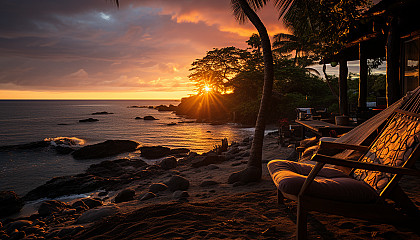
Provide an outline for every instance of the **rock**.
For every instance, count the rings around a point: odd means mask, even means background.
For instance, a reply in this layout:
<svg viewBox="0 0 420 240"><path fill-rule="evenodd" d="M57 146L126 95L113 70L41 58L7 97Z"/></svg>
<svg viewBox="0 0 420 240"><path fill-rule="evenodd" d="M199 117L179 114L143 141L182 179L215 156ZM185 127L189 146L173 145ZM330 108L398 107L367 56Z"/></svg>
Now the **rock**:
<svg viewBox="0 0 420 240"><path fill-rule="evenodd" d="M237 147L232 147L226 152L229 154L235 155L236 154L240 152L241 150Z"/></svg>
<svg viewBox="0 0 420 240"><path fill-rule="evenodd" d="M181 165L190 164L193 160L194 159L198 156L200 156L195 152L190 152L187 156L179 160L178 159L178 164Z"/></svg>
<svg viewBox="0 0 420 240"><path fill-rule="evenodd" d="M189 188L190 182L185 178L177 175L170 177L169 181L165 182L165 185L167 185L169 189L169 190L173 192L179 190L186 190Z"/></svg>
<svg viewBox="0 0 420 240"><path fill-rule="evenodd" d="M142 119L145 120L159 120L157 119L152 116L146 116Z"/></svg>
<svg viewBox="0 0 420 240"><path fill-rule="evenodd" d="M200 185L200 187L205 187L217 185L219 184L218 182L211 180L205 180L207 181L203 181Z"/></svg>
<svg viewBox="0 0 420 240"><path fill-rule="evenodd" d="M86 209L91 209L99 206L103 206L102 201L96 199L88 198L84 198L82 199L81 199L72 204L72 207L75 208L79 206L84 207L86 207Z"/></svg>
<svg viewBox="0 0 420 240"><path fill-rule="evenodd" d="M174 148L176 149L171 149L170 152L171 155L175 155L186 154L190 152L190 150L186 148Z"/></svg>
<svg viewBox="0 0 420 240"><path fill-rule="evenodd" d="M45 229L41 227L37 226L39 225L33 225L35 226L30 226L26 227L23 229L26 234L41 234L45 233Z"/></svg>
<svg viewBox="0 0 420 240"><path fill-rule="evenodd" d="M172 169L177 167L177 161L175 157L168 157L162 160L158 163L162 169L167 170Z"/></svg>
<svg viewBox="0 0 420 240"><path fill-rule="evenodd" d="M220 167L214 164L211 164L207 166L208 171L209 170L213 170L220 169Z"/></svg>
<svg viewBox="0 0 420 240"><path fill-rule="evenodd" d="M86 119L79 120L79 122L93 122L100 121L98 119L90 118Z"/></svg>
<svg viewBox="0 0 420 240"><path fill-rule="evenodd" d="M191 165L192 167L197 168L202 166L206 166L211 164L215 164L223 162L226 160L224 156L218 155L210 155L206 156L203 156L194 158Z"/></svg>
<svg viewBox="0 0 420 240"><path fill-rule="evenodd" d="M84 228L84 227L80 225L76 226L72 225L70 226L68 226L61 228L57 234L57 236L61 238L64 237L72 236L85 229Z"/></svg>
<svg viewBox="0 0 420 240"><path fill-rule="evenodd" d="M0 217L7 216L12 215L10 214L16 213L20 211L24 204L23 201L15 192L11 191L0 191Z"/></svg>
<svg viewBox="0 0 420 240"><path fill-rule="evenodd" d="M18 230L14 231L14 232L10 234L10 236L9 240L15 240L22 239L26 237L26 235L24 231L16 231Z"/></svg>
<svg viewBox="0 0 420 240"><path fill-rule="evenodd" d="M175 191L172 196L173 196L174 199L184 199L189 197L189 195L187 191L183 191L177 190L179 191Z"/></svg>
<svg viewBox="0 0 420 240"><path fill-rule="evenodd" d="M102 158L116 155L122 153L127 152L131 152L136 150L139 144L138 142L127 140L108 140L104 142L92 145L86 146L73 152L72 155L75 159L87 159Z"/></svg>
<svg viewBox="0 0 420 240"><path fill-rule="evenodd" d="M136 120L140 120L144 118L139 117L135 117Z"/></svg>
<svg viewBox="0 0 420 240"><path fill-rule="evenodd" d="M56 200L49 200L44 202L39 206L38 213L42 216L47 216L56 213L58 213L68 208L70 208L70 206L63 202Z"/></svg>
<svg viewBox="0 0 420 240"><path fill-rule="evenodd" d="M146 194L141 197L140 201L144 201L149 199L154 198L157 196L155 193L151 192L147 192Z"/></svg>
<svg viewBox="0 0 420 240"><path fill-rule="evenodd" d="M6 231L10 233L16 230L21 230L21 228L29 226L33 224L33 222L32 221L24 220L16 220L16 221L8 223L5 227Z"/></svg>
<svg viewBox="0 0 420 240"><path fill-rule="evenodd" d="M86 173L98 176L105 177L116 177L120 176L125 173L125 170L118 164L114 161L102 161L101 163L97 164L92 164L86 171Z"/></svg>
<svg viewBox="0 0 420 240"><path fill-rule="evenodd" d="M70 209L66 209L61 212L63 215L72 215L76 213L78 211L76 209L72 208Z"/></svg>
<svg viewBox="0 0 420 240"><path fill-rule="evenodd" d="M118 203L125 202L133 200L135 195L135 191L131 189L125 189L120 192L119 192L115 198L115 203Z"/></svg>
<svg viewBox="0 0 420 240"><path fill-rule="evenodd" d="M107 111L103 111L101 112L96 112L91 114L94 115L105 115L112 114L114 113L105 112Z"/></svg>
<svg viewBox="0 0 420 240"><path fill-rule="evenodd" d="M162 183L154 183L149 186L149 192L156 193L162 191L166 191L164 190L168 189L168 186Z"/></svg>
<svg viewBox="0 0 420 240"><path fill-rule="evenodd" d="M170 148L165 147L161 146L152 146L150 147L140 147L141 155L141 157L143 157L147 159L155 159L164 157L170 154L171 151Z"/></svg>
<svg viewBox="0 0 420 240"><path fill-rule="evenodd" d="M98 208L91 209L85 212L77 219L76 223L79 224L89 223L94 222L109 216L114 215L119 212L119 208L116 205L112 204L113 205L109 205Z"/></svg>
<svg viewBox="0 0 420 240"><path fill-rule="evenodd" d="M68 176L56 177L48 181L44 184L32 190L24 196L24 201L30 201L35 200L41 198L54 198L65 195L78 194L91 192L100 188L102 188L109 182L107 179L103 179L96 177L92 175L84 174L80 174L75 176Z"/></svg>
<svg viewBox="0 0 420 240"><path fill-rule="evenodd" d="M64 154L62 155L68 154L74 151L74 149L70 147L59 146L55 146L54 148L57 153L60 154Z"/></svg>
<svg viewBox="0 0 420 240"><path fill-rule="evenodd" d="M175 111L177 110L177 106L175 106L171 104L169 106L163 105L156 106L155 109L157 109L159 111Z"/></svg>

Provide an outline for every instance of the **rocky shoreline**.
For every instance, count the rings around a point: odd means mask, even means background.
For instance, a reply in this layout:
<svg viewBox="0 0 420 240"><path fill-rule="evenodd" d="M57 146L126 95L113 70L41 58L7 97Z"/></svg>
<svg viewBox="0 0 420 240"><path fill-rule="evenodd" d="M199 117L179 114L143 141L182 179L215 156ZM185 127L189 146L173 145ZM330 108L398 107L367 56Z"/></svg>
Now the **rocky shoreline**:
<svg viewBox="0 0 420 240"><path fill-rule="evenodd" d="M3 218L0 223L0 239L184 239L230 239L234 238L247 239L295 239L296 202L287 200L283 206L277 204L275 187L265 166L271 159L286 159L295 155L294 148L280 147L276 132L265 137L263 151L263 171L261 181L244 185L227 183L229 175L244 168L248 158L252 139L247 138L240 142L228 144L226 140L207 153L199 154L183 149L171 149L159 146L142 148L148 158L158 157L152 165L140 159L119 159L103 161L92 165L84 172L76 175L53 178L45 184L31 191L18 202L18 207L25 201L38 199L37 212L25 217L13 218ZM417 228L398 228L392 225L374 223L321 213L315 213L309 216L308 234L310 239L418 239L420 234ZM420 203L420 186L417 178L408 176L401 182L401 186L418 206ZM72 200L61 200L58 196L78 194L85 193Z"/></svg>
<svg viewBox="0 0 420 240"><path fill-rule="evenodd" d="M76 175L56 177L29 192L21 198L11 192L1 192L3 196L12 196L13 200L7 199L0 204L5 209L14 209L15 213L23 206L23 202L29 202L41 199L52 199L68 195L92 193L92 197L80 199L71 203L67 203L57 200L47 200L42 202L38 208L38 212L28 217L13 219L4 217L0 226L0 239L46 239L67 237L76 234L85 228L84 224L89 224L97 221L105 217L113 215L120 211L118 204L135 200L142 202L146 202L164 195L168 195L163 199L173 201L187 201L191 194L188 191L191 179L179 170L195 172L218 170L217 164L231 162L231 166L238 166L245 163L249 153L251 138L247 138L238 143L233 142L229 145L225 138L221 145L215 146L213 150L202 154L198 154L185 148L172 149L160 146L148 147L139 147L138 143L131 141L110 141L81 148L71 153L76 159L93 158L99 158L140 149L142 158L151 159L159 159L155 164L151 165L140 159L120 159L103 161L92 165L84 172ZM206 188L223 183L210 179L201 181L198 185L199 188ZM201 199L207 198L206 194L202 194ZM133 185L137 186L134 190Z"/></svg>

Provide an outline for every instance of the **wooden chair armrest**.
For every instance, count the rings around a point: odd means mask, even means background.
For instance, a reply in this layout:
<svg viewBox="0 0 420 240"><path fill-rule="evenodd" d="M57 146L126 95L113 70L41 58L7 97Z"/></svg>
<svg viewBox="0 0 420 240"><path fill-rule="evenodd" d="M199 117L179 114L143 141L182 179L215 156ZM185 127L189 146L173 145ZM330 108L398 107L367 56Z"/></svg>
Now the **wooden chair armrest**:
<svg viewBox="0 0 420 240"><path fill-rule="evenodd" d="M410 175L420 177L420 171L416 169L412 169L408 168L400 167L389 166L380 164L364 162L362 162L351 160L336 158L320 154L318 154L313 156L311 160L314 161L322 163L326 163L335 165L342 166L359 169L364 169L368 170L385 172L389 173L398 174Z"/></svg>
<svg viewBox="0 0 420 240"><path fill-rule="evenodd" d="M300 191L298 195L298 199L299 198L304 195L309 187L309 186L314 180L316 176L323 167L324 167L325 163L319 162L317 162L315 166L313 168L303 184Z"/></svg>
<svg viewBox="0 0 420 240"><path fill-rule="evenodd" d="M356 145L350 144L340 143L325 141L321 141L320 144L320 149L347 149L354 150L358 151L365 152L367 151L369 147L368 146Z"/></svg>

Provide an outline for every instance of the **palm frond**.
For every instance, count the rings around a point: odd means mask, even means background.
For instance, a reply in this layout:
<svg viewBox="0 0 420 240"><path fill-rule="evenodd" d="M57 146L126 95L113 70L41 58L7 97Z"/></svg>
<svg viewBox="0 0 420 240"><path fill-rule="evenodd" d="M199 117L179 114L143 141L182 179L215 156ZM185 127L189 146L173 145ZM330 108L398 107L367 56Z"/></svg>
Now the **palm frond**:
<svg viewBox="0 0 420 240"><path fill-rule="evenodd" d="M247 18L240 5L240 1L238 0L231 0L231 3L233 14L237 21L241 23L245 23L247 20ZM245 0L251 8L255 11L256 11L264 7L269 1L270 0ZM275 0L276 2L280 0Z"/></svg>
<svg viewBox="0 0 420 240"><path fill-rule="evenodd" d="M319 71L314 68L312 68L306 67L305 69L310 73L314 75L320 76L320 75Z"/></svg>
<svg viewBox="0 0 420 240"><path fill-rule="evenodd" d="M288 10L295 4L296 0L275 0L275 5L277 8L279 12L279 19L283 17Z"/></svg>
<svg viewBox="0 0 420 240"><path fill-rule="evenodd" d="M232 11L235 18L239 23L245 23L247 19L247 18L243 10L242 9L240 4L238 0L231 0Z"/></svg>

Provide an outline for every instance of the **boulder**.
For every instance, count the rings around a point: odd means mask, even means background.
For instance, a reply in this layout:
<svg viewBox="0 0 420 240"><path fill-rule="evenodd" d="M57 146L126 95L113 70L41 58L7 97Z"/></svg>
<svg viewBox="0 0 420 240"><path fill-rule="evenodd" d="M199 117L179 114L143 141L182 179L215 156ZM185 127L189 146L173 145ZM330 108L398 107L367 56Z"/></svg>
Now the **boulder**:
<svg viewBox="0 0 420 240"><path fill-rule="evenodd" d="M170 152L171 155L175 155L186 154L190 152L190 150L186 148L173 148L175 149L171 149Z"/></svg>
<svg viewBox="0 0 420 240"><path fill-rule="evenodd" d="M12 191L0 191L0 217L7 216L12 215L10 214L16 213L20 211L24 204L23 200L14 192Z"/></svg>
<svg viewBox="0 0 420 240"><path fill-rule="evenodd" d="M86 146L73 152L72 155L75 159L89 159L102 158L112 156L126 152L131 152L136 150L139 144L138 142L127 140L108 140L104 142L92 145Z"/></svg>
<svg viewBox="0 0 420 240"><path fill-rule="evenodd" d="M13 232L15 230L21 230L21 228L30 226L34 223L32 221L26 220L18 220L11 222L7 224L6 224L5 228L8 233Z"/></svg>
<svg viewBox="0 0 420 240"><path fill-rule="evenodd" d="M103 111L101 112L96 112L91 114L94 115L103 115L114 114L109 112Z"/></svg>
<svg viewBox="0 0 420 240"><path fill-rule="evenodd" d="M152 116L146 116L142 119L145 120L159 120L157 119Z"/></svg>
<svg viewBox="0 0 420 240"><path fill-rule="evenodd" d="M118 203L125 202L133 200L135 195L135 191L131 189L125 189L118 193L114 200L115 200L115 203Z"/></svg>
<svg viewBox="0 0 420 240"><path fill-rule="evenodd" d="M55 200L50 200L43 202L40 206L38 210L39 215L43 216L47 216L56 213L58 213L66 209L71 208L71 206L70 206L65 203L61 201Z"/></svg>
<svg viewBox="0 0 420 240"><path fill-rule="evenodd" d="M183 191L188 189L190 184L189 180L181 176L177 175L174 176L172 176L166 183L165 181L165 185L167 185L170 191L175 192L173 191L181 190Z"/></svg>
<svg viewBox="0 0 420 240"><path fill-rule="evenodd" d="M102 161L101 163L97 164L92 164L86 171L86 173L102 177L117 177L125 173L125 170L118 164L114 161Z"/></svg>
<svg viewBox="0 0 420 240"><path fill-rule="evenodd" d="M192 167L196 168L209 165L212 164L217 164L225 161L226 160L224 156L220 155L206 155L208 156L203 156L197 157L193 159L191 165Z"/></svg>
<svg viewBox="0 0 420 240"><path fill-rule="evenodd" d="M171 151L170 148L165 147L161 146L152 146L150 147L140 147L141 155L141 157L143 157L147 159L155 159L164 157L170 154Z"/></svg>
<svg viewBox="0 0 420 240"><path fill-rule="evenodd" d="M156 196L156 194L152 192L147 192L146 194L141 197L140 201L144 201L149 199L157 197Z"/></svg>
<svg viewBox="0 0 420 240"><path fill-rule="evenodd" d="M94 222L103 219L103 218L117 214L119 212L119 208L113 204L109 205L98 208L88 210L81 215L76 222L77 224L81 224Z"/></svg>
<svg viewBox="0 0 420 240"><path fill-rule="evenodd" d="M185 199L189 197L189 195L187 191L183 191L177 190L179 191L175 191L172 196L173 196L174 199Z"/></svg>
<svg viewBox="0 0 420 240"><path fill-rule="evenodd" d="M136 120L140 120L144 118L139 117L135 117Z"/></svg>
<svg viewBox="0 0 420 240"><path fill-rule="evenodd" d="M154 183L149 186L149 192L156 193L162 191L166 191L164 190L168 189L168 186L162 183Z"/></svg>
<svg viewBox="0 0 420 240"><path fill-rule="evenodd" d="M61 238L72 236L85 229L84 228L84 227L80 225L75 226L73 225L69 226L66 226L62 228L58 231L57 236Z"/></svg>
<svg viewBox="0 0 420 240"><path fill-rule="evenodd" d="M70 147L60 146L56 146L54 147L55 151L59 154L63 154L62 155L68 154L74 151L74 149Z"/></svg>
<svg viewBox="0 0 420 240"><path fill-rule="evenodd" d="M88 198L85 198L81 199L72 204L72 207L75 208L79 206L85 207L85 206L89 209L104 205L102 204L102 201L101 201L97 199Z"/></svg>
<svg viewBox="0 0 420 240"><path fill-rule="evenodd" d="M175 106L171 104L169 106L163 105L156 106L155 109L157 109L159 111L175 111L177 110L177 106Z"/></svg>
<svg viewBox="0 0 420 240"><path fill-rule="evenodd" d="M98 119L90 118L86 119L79 120L79 122L93 122L100 121Z"/></svg>
<svg viewBox="0 0 420 240"><path fill-rule="evenodd" d="M68 176L56 177L48 181L44 184L32 190L24 196L24 201L30 201L35 200L41 198L54 198L65 195L78 194L91 192L100 188L102 188L109 182L105 179L99 178L92 175L84 174L73 176Z"/></svg>
<svg viewBox="0 0 420 240"><path fill-rule="evenodd" d="M200 187L207 187L216 185L220 184L218 182L211 180L205 180L207 181L203 181L200 185Z"/></svg>
<svg viewBox="0 0 420 240"><path fill-rule="evenodd" d="M158 163L162 169L167 170L172 169L177 167L177 161L175 157L168 157L162 160Z"/></svg>

